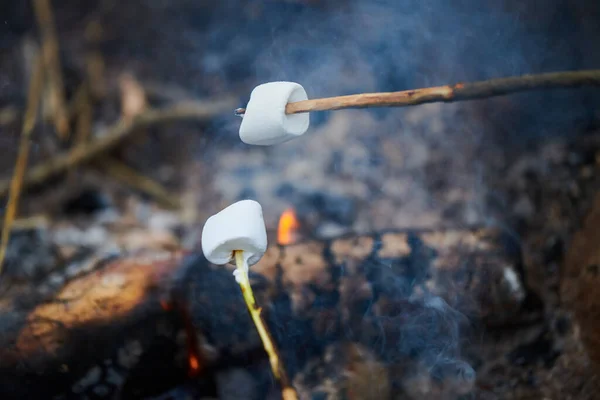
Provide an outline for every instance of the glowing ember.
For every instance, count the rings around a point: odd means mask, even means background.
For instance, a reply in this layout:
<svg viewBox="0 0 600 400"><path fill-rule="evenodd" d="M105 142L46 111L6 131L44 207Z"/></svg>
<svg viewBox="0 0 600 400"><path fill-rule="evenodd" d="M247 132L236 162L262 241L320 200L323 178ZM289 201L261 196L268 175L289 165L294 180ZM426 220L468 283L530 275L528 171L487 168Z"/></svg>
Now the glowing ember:
<svg viewBox="0 0 600 400"><path fill-rule="evenodd" d="M279 220L278 232L277 239L278 243L282 245L286 245L291 244L295 242L296 232L300 226L299 222L293 209L290 208L284 211L281 216Z"/></svg>
<svg viewBox="0 0 600 400"><path fill-rule="evenodd" d="M163 310L168 311L170 311L172 309L172 305L166 300L162 299L160 300L160 304Z"/></svg>

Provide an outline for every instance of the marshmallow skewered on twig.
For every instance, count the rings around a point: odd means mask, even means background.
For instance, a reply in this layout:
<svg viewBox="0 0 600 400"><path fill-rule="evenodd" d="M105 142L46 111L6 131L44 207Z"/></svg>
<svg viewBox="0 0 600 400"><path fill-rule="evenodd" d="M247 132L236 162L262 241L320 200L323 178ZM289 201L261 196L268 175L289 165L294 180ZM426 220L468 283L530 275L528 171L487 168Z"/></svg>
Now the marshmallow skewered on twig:
<svg viewBox="0 0 600 400"><path fill-rule="evenodd" d="M271 145L281 143L303 134L308 128L309 119L308 113L314 111L338 110L352 108L389 107L403 107L438 102L450 102L486 98L524 91L553 88L562 88L586 86L600 86L600 70L585 70L526 75L514 77L501 78L469 83L463 83L395 92L368 93L308 100L305 91L300 85L290 82L273 82L261 85L254 89L247 107L235 109L235 114L244 117L240 131L240 137L246 144L263 145Z"/></svg>
<svg viewBox="0 0 600 400"><path fill-rule="evenodd" d="M237 265L233 275L240 286L244 300L261 339L264 348L268 355L272 371L276 379L280 381L283 391L283 400L296 400L297 396L289 381L273 340L261 315L261 309L257 304L249 280L248 274L249 266L253 265L261 259L267 247L267 240L265 224L263 218L262 208L259 203L251 200L244 200L233 204L208 219L203 229L202 236L202 248L206 258L211 262L218 265L226 264L233 261Z"/></svg>
<svg viewBox="0 0 600 400"><path fill-rule="evenodd" d="M291 102L307 100L307 94L301 85L291 82L270 82L256 87L252 92L239 132L240 138L244 143L258 145L272 145L282 143L304 134L309 126L309 113L290 115L286 112L286 105Z"/></svg>

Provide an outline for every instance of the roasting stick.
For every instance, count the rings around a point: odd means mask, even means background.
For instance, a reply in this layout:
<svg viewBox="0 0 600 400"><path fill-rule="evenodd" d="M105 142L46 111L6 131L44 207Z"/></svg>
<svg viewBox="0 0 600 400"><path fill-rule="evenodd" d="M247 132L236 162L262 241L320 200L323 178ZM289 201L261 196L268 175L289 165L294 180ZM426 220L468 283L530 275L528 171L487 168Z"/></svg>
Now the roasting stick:
<svg viewBox="0 0 600 400"><path fill-rule="evenodd" d="M43 88L43 80L44 64L40 55L35 60L33 64L27 97L27 103L22 125L20 140L15 168L8 189L8 198L2 224L0 238L0 277L4 270L6 256L10 239L13 222L17 215L19 200L22 190L24 177L28 162L31 143L31 136L36 125Z"/></svg>
<svg viewBox="0 0 600 400"><path fill-rule="evenodd" d="M278 356L275 350L275 347L269 334L261 317L261 310L256 303L256 301L250 284L247 271L248 267L247 260L244 258L243 251L239 250L234 252L235 262L237 270L236 278L241 289L246 305L256 327L264 346L265 350L269 356L270 364L276 379L280 379L280 369Z"/></svg>
<svg viewBox="0 0 600 400"><path fill-rule="evenodd" d="M281 383L283 400L297 400L297 395L290 383L284 368L281 363L276 347L265 323L261 315L261 309L257 304L248 277L248 266L247 261L242 251L234 251L236 267L236 277L249 312L263 344L263 347L268 355L272 372L275 378Z"/></svg>
<svg viewBox="0 0 600 400"><path fill-rule="evenodd" d="M233 204L220 212L212 216L207 220L202 233L202 249L207 259L214 264L221 265L234 261L236 268L234 272L235 279L239 285L247 308L268 356L272 372L276 380L282 385L282 396L284 400L297 400L297 395L289 380L275 344L261 315L262 310L257 304L250 283L248 275L249 266L258 262L266 250L267 244L266 230L260 204L251 200L244 200Z"/></svg>
<svg viewBox="0 0 600 400"><path fill-rule="evenodd" d="M582 71L574 71L524 75L515 77L500 78L476 82L417 89L395 92L368 93L306 100L291 102L286 105L285 111L287 115L319 111L328 111L355 108L388 107L402 107L437 102L449 102L494 97L524 91L553 88L564 88L586 86L600 86L600 70L586 70ZM237 116L244 116L246 108L239 108L234 111Z"/></svg>

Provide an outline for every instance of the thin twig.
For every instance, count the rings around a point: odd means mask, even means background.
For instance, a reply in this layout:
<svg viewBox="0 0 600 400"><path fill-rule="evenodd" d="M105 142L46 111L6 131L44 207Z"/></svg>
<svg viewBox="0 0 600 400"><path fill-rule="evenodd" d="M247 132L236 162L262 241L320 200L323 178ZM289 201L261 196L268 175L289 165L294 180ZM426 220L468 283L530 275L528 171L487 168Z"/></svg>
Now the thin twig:
<svg viewBox="0 0 600 400"><path fill-rule="evenodd" d="M89 139L92 129L92 115L93 111L89 94L88 84L85 80L77 89L68 108L69 118L75 121L75 145L84 145ZM67 171L67 181L73 183L77 178L76 170L71 170Z"/></svg>
<svg viewBox="0 0 600 400"><path fill-rule="evenodd" d="M100 171L104 172L132 188L151 196L158 204L171 209L177 209L181 206L178 197L171 195L163 186L151 179L137 172L137 171L112 157L107 156L102 158L95 163L98 167Z"/></svg>
<svg viewBox="0 0 600 400"><path fill-rule="evenodd" d="M335 110L353 108L388 107L403 107L438 102L451 102L494 97L518 92L554 88L568 88L586 86L600 86L600 70L589 70L585 71L561 72L525 75L516 77L501 78L469 83L458 83L454 85L450 85L394 92L370 93L306 100L286 104L286 114L293 114L317 111ZM241 116L246 112L244 108L235 109L235 114Z"/></svg>
<svg viewBox="0 0 600 400"><path fill-rule="evenodd" d="M21 230L21 231L25 230L29 230L42 228L47 227L49 223L49 218L45 215L40 214L36 215L22 218L16 219L12 222L11 230L12 232Z"/></svg>
<svg viewBox="0 0 600 400"><path fill-rule="evenodd" d="M270 364L274 377L280 382L282 389L283 400L297 400L297 395L291 384L287 375L277 348L271 336L267 326L261 314L261 308L257 305L249 280L247 272L247 264L244 258L242 251L234 251L234 256L238 274L237 276L244 300L259 335L264 348L269 357Z"/></svg>
<svg viewBox="0 0 600 400"><path fill-rule="evenodd" d="M64 87L59 54L59 43L50 0L33 0L33 5L36 16L42 37L42 51L47 74L51 101L51 110L56 131L61 139L66 139L69 134L69 123L66 108L65 92Z"/></svg>
<svg viewBox="0 0 600 400"><path fill-rule="evenodd" d="M0 277L2 274L4 265L4 261L10 238L12 224L17 214L19 198L23 184L23 180L28 161L31 136L37 120L38 110L41 99L43 76L43 64L40 56L35 61L30 80L27 101L27 107L24 117L17 159L13 176L10 182L6 182L6 187L5 191L9 192L9 196L4 217L0 241Z"/></svg>
<svg viewBox="0 0 600 400"><path fill-rule="evenodd" d="M69 169L91 160L99 155L112 149L124 140L128 138L140 128L156 124L184 120L206 120L232 107L234 99L225 99L208 102L187 102L163 109L147 111L137 117L130 123L119 122L95 139L83 144L78 144L65 153L56 155L51 159L30 169L23 181L24 187L45 182L48 178L65 172ZM11 183L7 181L0 181L0 197L6 196Z"/></svg>
<svg viewBox="0 0 600 400"><path fill-rule="evenodd" d="M100 50L100 44L102 40L104 32L104 28L100 22L100 16L97 16L86 25L85 34L86 43L88 48L85 55L86 77L87 78L91 96L94 100L98 100L102 98L106 95L105 66L104 59Z"/></svg>
<svg viewBox="0 0 600 400"><path fill-rule="evenodd" d="M90 96L88 84L84 81L78 89L74 97L76 101L72 108L77 112L76 127L76 131L75 144L81 145L87 142L90 136L92 128L92 115L93 111Z"/></svg>

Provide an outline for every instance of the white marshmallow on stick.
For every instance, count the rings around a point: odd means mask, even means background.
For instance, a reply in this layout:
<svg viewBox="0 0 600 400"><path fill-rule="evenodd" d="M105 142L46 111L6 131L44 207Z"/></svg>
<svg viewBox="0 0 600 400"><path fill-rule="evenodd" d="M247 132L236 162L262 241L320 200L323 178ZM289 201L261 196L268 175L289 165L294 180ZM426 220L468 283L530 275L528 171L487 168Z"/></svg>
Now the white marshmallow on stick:
<svg viewBox="0 0 600 400"><path fill-rule="evenodd" d="M297 394L291 385L280 360L276 346L269 333L268 328L261 316L261 308L257 306L255 298L248 277L248 268L260 260L267 249L267 240L266 229L260 204L251 200L244 200L233 204L208 219L203 229L202 236L202 247L205 257L214 264L226 264L234 260L237 267L234 272L235 278L241 288L243 298L263 344L264 348L268 355L272 371L276 379L280 381L283 387L283 399L298 399Z"/></svg>
<svg viewBox="0 0 600 400"><path fill-rule="evenodd" d="M257 202L252 200L242 200L231 205L209 218L204 225L201 242L203 252L208 261L214 264L221 265L234 261L235 251L242 251L244 262L243 268L247 277L248 267L255 264L261 259L267 248L267 240L266 229L261 205ZM234 275L239 284L244 277L239 276L240 272L236 268Z"/></svg>
<svg viewBox="0 0 600 400"><path fill-rule="evenodd" d="M249 102L245 110L239 132L241 140L246 144L267 146L283 143L304 134L308 129L310 121L309 113L294 114L290 115L286 114L286 105L291 102L303 101L308 99L306 92L302 86L293 82L270 82L258 86L252 91Z"/></svg>

